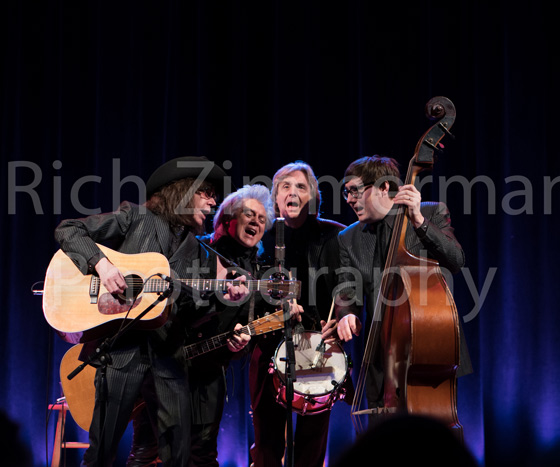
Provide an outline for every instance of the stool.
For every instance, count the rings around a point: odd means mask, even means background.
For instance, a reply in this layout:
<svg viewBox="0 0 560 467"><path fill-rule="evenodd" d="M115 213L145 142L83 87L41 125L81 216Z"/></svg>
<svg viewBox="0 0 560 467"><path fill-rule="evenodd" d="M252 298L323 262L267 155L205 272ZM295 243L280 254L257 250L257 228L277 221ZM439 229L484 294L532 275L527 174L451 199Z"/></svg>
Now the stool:
<svg viewBox="0 0 560 467"><path fill-rule="evenodd" d="M58 416L57 421L55 438L51 463L51 467L60 467L60 462L62 449L81 448L88 448L90 443L74 442L64 442L65 425L66 421L66 415L68 411L68 406L65 400L55 404L51 404L48 406L49 410L54 410L58 411Z"/></svg>

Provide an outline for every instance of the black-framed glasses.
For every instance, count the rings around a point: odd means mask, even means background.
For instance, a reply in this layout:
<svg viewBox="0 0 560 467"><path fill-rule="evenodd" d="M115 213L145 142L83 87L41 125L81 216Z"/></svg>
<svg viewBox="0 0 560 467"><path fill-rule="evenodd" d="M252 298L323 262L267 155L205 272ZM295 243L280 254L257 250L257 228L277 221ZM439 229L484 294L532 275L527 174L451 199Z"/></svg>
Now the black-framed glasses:
<svg viewBox="0 0 560 467"><path fill-rule="evenodd" d="M368 188L374 185L373 183L368 183L370 184L365 184L358 187L359 186L352 186L349 188L344 187L342 190L342 195L345 200L348 200L349 196L352 196L354 199L358 199L362 198L363 194L367 188Z"/></svg>
<svg viewBox="0 0 560 467"><path fill-rule="evenodd" d="M217 201L218 196L214 188L210 186L208 186L204 188L200 188L194 192L200 195L204 198L208 200L210 199L214 199L214 201Z"/></svg>

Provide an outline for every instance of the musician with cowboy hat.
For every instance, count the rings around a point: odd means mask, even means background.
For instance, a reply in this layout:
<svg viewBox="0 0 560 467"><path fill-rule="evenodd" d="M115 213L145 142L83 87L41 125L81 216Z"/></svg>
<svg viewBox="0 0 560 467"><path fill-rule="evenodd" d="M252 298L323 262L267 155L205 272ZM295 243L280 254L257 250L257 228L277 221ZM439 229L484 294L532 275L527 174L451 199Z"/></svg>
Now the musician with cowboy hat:
<svg viewBox="0 0 560 467"><path fill-rule="evenodd" d="M126 294L128 287L123 273L97 245L106 243L116 246L120 253L134 254L150 252L160 253L168 259L171 267L179 277L188 277L194 273L189 268L204 252L194 236L203 232L206 218L216 207L218 196L222 196L226 173L214 163L203 157L179 157L165 163L153 172L146 184L147 201L143 206L124 201L115 212L99 214L80 219L64 220L56 229L55 236L63 251L71 258L82 274L97 274L109 295ZM194 299L187 288L176 287L175 299L166 323L159 328L151 330L133 329L120 336L106 352L105 362L92 362L98 367L95 380L96 392L95 407L89 433L89 447L84 454L82 466L111 466L121 438L127 427L137 400L142 397L158 431L159 457L163 465L188 466L190 454L190 436L191 414L187 367L182 350L185 337L186 314L180 311ZM229 293L232 300L246 295L242 287L230 287ZM83 357L100 345L101 341L96 341L84 346Z"/></svg>

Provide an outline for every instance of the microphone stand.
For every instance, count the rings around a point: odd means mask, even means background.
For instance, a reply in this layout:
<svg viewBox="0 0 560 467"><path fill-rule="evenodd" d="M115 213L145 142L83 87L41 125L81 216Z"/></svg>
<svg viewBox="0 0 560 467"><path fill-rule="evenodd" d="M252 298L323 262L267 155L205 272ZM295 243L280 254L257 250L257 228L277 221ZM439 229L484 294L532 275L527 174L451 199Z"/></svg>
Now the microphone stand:
<svg viewBox="0 0 560 467"><path fill-rule="evenodd" d="M168 298L173 293L174 287L173 281L170 277L163 274L153 274L158 275L169 283L169 288L160 294L156 300L129 322L126 326L119 328L115 335L104 340L91 354L86 357L85 361L73 370L67 377L68 381L72 379L77 375L88 365L92 365L92 362L97 360L100 364L100 375L99 394L96 396L100 403L100 417L99 426L104 427L107 406L107 393L108 391L106 377L107 365L111 363L111 357L107 352L111 349L117 339L123 335L137 324L137 322L159 303ZM103 456L103 436L99 437L99 453ZM103 465L103 459L100 464Z"/></svg>
<svg viewBox="0 0 560 467"><path fill-rule="evenodd" d="M284 312L284 324L286 355L285 354L286 416L287 429L286 450L286 458L285 467L293 466L294 460L293 454L294 448L294 442L292 412L292 406L294 395L293 385L296 380L295 357L295 352L293 340L293 333L291 325L290 306L289 300L282 299L282 304ZM276 218L276 236L275 259L276 265L280 278L284 275L285 252L284 235L284 230L285 218Z"/></svg>
<svg viewBox="0 0 560 467"><path fill-rule="evenodd" d="M92 364L93 360L98 360L104 368L110 362L110 356L106 353L114 344L117 339L129 330L160 302L169 298L173 291L173 281L167 276L163 274L154 274L159 276L163 279L169 282L169 287L159 295L157 299L133 319L125 326L120 328L114 336L105 339L91 354L86 357L86 360L70 373L67 377L68 381L72 379L84 369L88 364Z"/></svg>

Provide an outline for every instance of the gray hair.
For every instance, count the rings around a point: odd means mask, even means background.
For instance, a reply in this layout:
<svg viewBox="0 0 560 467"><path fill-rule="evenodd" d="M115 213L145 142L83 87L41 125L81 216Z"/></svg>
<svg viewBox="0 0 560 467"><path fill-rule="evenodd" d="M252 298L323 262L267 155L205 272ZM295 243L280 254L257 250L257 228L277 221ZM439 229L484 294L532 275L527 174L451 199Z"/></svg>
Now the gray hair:
<svg viewBox="0 0 560 467"><path fill-rule="evenodd" d="M256 184L252 185L246 185L229 195L224 199L214 217L213 225L215 233L220 231L226 223L237 216L242 209L245 200L254 199L262 204L266 212L266 219L265 230L269 230L275 217L272 200L268 188L262 185Z"/></svg>
<svg viewBox="0 0 560 467"><path fill-rule="evenodd" d="M294 172L301 171L306 177L310 188L311 196L309 208L309 214L314 217L318 217L320 205L321 205L321 195L318 185L318 181L310 165L302 161L297 161L288 164L279 169L273 177L273 184L271 192L275 214L280 215L279 210L276 202L276 198L278 193L278 187L282 180Z"/></svg>

